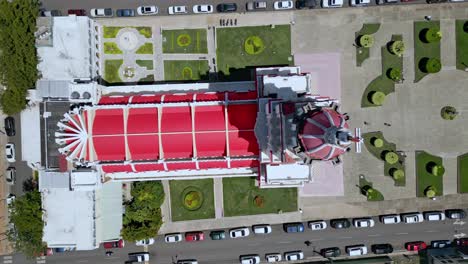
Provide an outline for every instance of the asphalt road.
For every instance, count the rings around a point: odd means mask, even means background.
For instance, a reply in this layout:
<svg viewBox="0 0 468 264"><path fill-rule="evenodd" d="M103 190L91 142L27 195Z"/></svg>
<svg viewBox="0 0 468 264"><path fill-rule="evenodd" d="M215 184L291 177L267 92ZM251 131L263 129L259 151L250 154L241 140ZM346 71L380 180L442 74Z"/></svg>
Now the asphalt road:
<svg viewBox="0 0 468 264"><path fill-rule="evenodd" d="M353 227L342 230L328 229L321 231L313 231L307 228L304 233L285 234L280 225L273 226L273 233L266 235L251 235L246 238L232 239L228 238L222 241L212 241L208 236L209 232L205 232L206 240L197 242L182 242L175 244L164 243L162 236L157 237L155 243L149 247L150 259L149 263L171 264L173 260L190 259L195 258L202 264L238 263L239 256L245 254L259 254L263 260L265 253L281 253L294 250L303 250L305 258L314 259L322 258L314 252L326 247L339 246L343 253L345 246L360 244L367 244L370 254L370 245L380 243L390 243L394 246L395 252L404 251L403 246L405 242L422 240L428 243L433 240L448 239L452 240L457 236L462 236L468 234L468 226L462 221L447 220L440 222L425 222L418 224L408 224L386 225L376 222L375 227L371 228L358 229ZM110 257L105 257L105 250L101 248L93 251L85 251L58 253L47 258L46 263L78 263L100 263L104 264L111 263L125 263L128 252L143 252L143 247L137 247L133 244L128 243L123 249L113 249L114 254ZM14 263L35 263L35 261L27 261L17 254L14 258ZM308 247L304 244L308 240L313 243Z"/></svg>

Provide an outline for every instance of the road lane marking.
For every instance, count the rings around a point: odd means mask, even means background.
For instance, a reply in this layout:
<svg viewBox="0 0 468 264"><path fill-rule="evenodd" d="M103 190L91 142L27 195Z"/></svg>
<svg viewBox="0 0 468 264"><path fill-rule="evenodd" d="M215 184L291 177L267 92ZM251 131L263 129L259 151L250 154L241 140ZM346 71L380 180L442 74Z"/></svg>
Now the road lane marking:
<svg viewBox="0 0 468 264"><path fill-rule="evenodd" d="M324 239L322 239L309 239L309 241L320 241Z"/></svg>
<svg viewBox="0 0 468 264"><path fill-rule="evenodd" d="M439 232L436 230L427 230L423 232L425 232L430 233Z"/></svg>
<svg viewBox="0 0 468 264"><path fill-rule="evenodd" d="M75 262L80 263L86 263L89 261L87 260L78 260Z"/></svg>
<svg viewBox="0 0 468 264"><path fill-rule="evenodd" d="M261 244L259 243L251 243L253 244L248 244L248 246L257 246Z"/></svg>
<svg viewBox="0 0 468 264"><path fill-rule="evenodd" d="M406 235L410 233L408 233L394 233L397 235Z"/></svg>
<svg viewBox="0 0 468 264"><path fill-rule="evenodd" d="M349 237L345 236L347 237L338 237L341 239L351 239L353 237Z"/></svg>
<svg viewBox="0 0 468 264"><path fill-rule="evenodd" d="M367 236L372 237L377 237L382 235L380 234L370 234Z"/></svg>
<svg viewBox="0 0 468 264"><path fill-rule="evenodd" d="M281 241L277 243L281 244L289 244L294 242L292 241Z"/></svg>

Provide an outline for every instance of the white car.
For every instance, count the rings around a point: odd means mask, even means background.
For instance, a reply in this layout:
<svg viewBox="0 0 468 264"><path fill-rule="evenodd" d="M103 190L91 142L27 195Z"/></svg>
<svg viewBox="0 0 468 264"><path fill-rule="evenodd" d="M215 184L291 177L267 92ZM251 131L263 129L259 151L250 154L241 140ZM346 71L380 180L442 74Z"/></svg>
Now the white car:
<svg viewBox="0 0 468 264"><path fill-rule="evenodd" d="M150 238L148 239L140 240L136 242L136 246L141 246L150 245L154 244L155 241L154 238Z"/></svg>
<svg viewBox="0 0 468 264"><path fill-rule="evenodd" d="M231 229L229 232L231 238L237 238L246 237L250 235L250 232L248 228L246 227L243 227L239 228Z"/></svg>
<svg viewBox="0 0 468 264"><path fill-rule="evenodd" d="M239 257L239 260L241 264L256 264L260 263L260 259L259 255L253 254L251 255L244 255Z"/></svg>
<svg viewBox="0 0 468 264"><path fill-rule="evenodd" d="M165 242L168 243L174 243L179 242L183 240L183 238L182 234L178 233L172 233L174 234L169 234L165 235Z"/></svg>
<svg viewBox="0 0 468 264"><path fill-rule="evenodd" d="M343 0L322 0L322 7L325 8L338 8L343 6Z"/></svg>
<svg viewBox="0 0 468 264"><path fill-rule="evenodd" d="M404 223L410 224L419 223L423 222L424 220L423 215L420 213L410 213L406 214L402 214L401 217Z"/></svg>
<svg viewBox="0 0 468 264"><path fill-rule="evenodd" d="M292 0L284 0L282 1L276 1L274 4L274 9L277 10L281 10L292 9L294 5Z"/></svg>
<svg viewBox="0 0 468 264"><path fill-rule="evenodd" d="M94 8L90 10L90 15L93 17L112 17L113 15L113 10L110 8Z"/></svg>
<svg viewBox="0 0 468 264"><path fill-rule="evenodd" d="M16 197L14 194L9 194L6 199L7 203L7 205L9 205L15 201Z"/></svg>
<svg viewBox="0 0 468 264"><path fill-rule="evenodd" d="M285 252L284 255L285 260L288 261L302 260L304 257L304 255L302 251L292 251L290 252Z"/></svg>
<svg viewBox="0 0 468 264"><path fill-rule="evenodd" d="M349 256L355 256L366 255L368 251L366 246L362 245L356 245L354 246L347 246L346 248L346 252L347 252Z"/></svg>
<svg viewBox="0 0 468 264"><path fill-rule="evenodd" d="M137 262L139 263L144 262L148 262L150 258L149 253L147 252L138 252L134 253L129 253L128 255L129 259L133 262Z"/></svg>
<svg viewBox="0 0 468 264"><path fill-rule="evenodd" d="M424 212L424 219L428 221L441 221L445 220L445 214L443 212L439 211L430 211L428 212Z"/></svg>
<svg viewBox="0 0 468 264"><path fill-rule="evenodd" d="M193 12L196 13L213 13L213 6L211 5L194 5L193 8Z"/></svg>
<svg viewBox="0 0 468 264"><path fill-rule="evenodd" d="M374 220L370 218L355 218L357 219L353 219L353 225L357 228L362 228L373 227L375 224Z"/></svg>
<svg viewBox="0 0 468 264"><path fill-rule="evenodd" d="M16 180L16 169L13 167L9 167L6 171L6 180L7 184L12 185L14 185Z"/></svg>
<svg viewBox="0 0 468 264"><path fill-rule="evenodd" d="M401 219L399 215L395 214L392 214L388 215L384 215L380 216L380 221L384 224L397 224L401 222Z"/></svg>
<svg viewBox="0 0 468 264"><path fill-rule="evenodd" d="M268 263L271 263L278 262L282 261L282 257L280 253L269 253L265 255L265 258Z"/></svg>
<svg viewBox="0 0 468 264"><path fill-rule="evenodd" d="M256 225L252 226L252 230L254 234L268 234L272 232L272 229L270 225L266 224L262 225Z"/></svg>
<svg viewBox="0 0 468 264"><path fill-rule="evenodd" d="M15 156L15 145L12 143L7 143L5 147L5 152L7 161L11 163L14 163L16 161Z"/></svg>
<svg viewBox="0 0 468 264"><path fill-rule="evenodd" d="M194 259L189 259L187 260L179 260L178 259L177 264L198 264L198 261Z"/></svg>
<svg viewBox="0 0 468 264"><path fill-rule="evenodd" d="M168 8L168 12L170 15L179 14L185 14L187 13L187 9L186 6L171 6Z"/></svg>
<svg viewBox="0 0 468 264"><path fill-rule="evenodd" d="M315 230L322 230L327 228L327 224L326 222L321 220L322 221L312 221L308 222L308 225L310 229Z"/></svg>
<svg viewBox="0 0 468 264"><path fill-rule="evenodd" d="M159 11L157 6L141 6L137 8L137 11L138 15L154 15L158 14L158 10Z"/></svg>
<svg viewBox="0 0 468 264"><path fill-rule="evenodd" d="M370 0L350 0L350 5L353 6L366 6L370 4Z"/></svg>

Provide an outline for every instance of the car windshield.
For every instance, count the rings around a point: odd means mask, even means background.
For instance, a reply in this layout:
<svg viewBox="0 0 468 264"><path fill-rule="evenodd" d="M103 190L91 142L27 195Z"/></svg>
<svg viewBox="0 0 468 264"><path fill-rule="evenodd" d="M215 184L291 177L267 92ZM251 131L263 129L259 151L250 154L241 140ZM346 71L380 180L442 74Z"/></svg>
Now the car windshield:
<svg viewBox="0 0 468 264"><path fill-rule="evenodd" d="M152 10L151 7L146 7L143 9L147 12L150 12Z"/></svg>

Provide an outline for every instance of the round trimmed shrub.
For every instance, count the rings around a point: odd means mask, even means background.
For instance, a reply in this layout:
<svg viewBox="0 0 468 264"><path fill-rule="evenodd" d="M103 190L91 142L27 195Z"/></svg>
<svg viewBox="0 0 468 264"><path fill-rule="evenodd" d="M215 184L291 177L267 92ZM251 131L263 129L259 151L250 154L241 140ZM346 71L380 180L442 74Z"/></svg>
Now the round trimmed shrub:
<svg viewBox="0 0 468 264"><path fill-rule="evenodd" d="M400 82L402 79L402 74L400 69L396 68L391 68L387 70L387 74L386 74L388 78L395 82Z"/></svg>
<svg viewBox="0 0 468 264"><path fill-rule="evenodd" d="M368 94L368 98L369 102L375 105L382 105L385 99L385 94L383 92L377 91L373 91Z"/></svg>
<svg viewBox="0 0 468 264"><path fill-rule="evenodd" d="M400 57L402 56L405 50L405 45L403 41L397 40L398 41L393 41L390 45L390 49L389 49L391 53Z"/></svg>
<svg viewBox="0 0 468 264"><path fill-rule="evenodd" d="M181 47L185 47L190 45L191 43L191 39L190 35L186 34L179 34L177 38L177 45Z"/></svg>
<svg viewBox="0 0 468 264"><path fill-rule="evenodd" d="M438 42L441 40L442 36L442 34L440 30L436 28L426 28L422 30L424 38L424 39L421 40L424 42L431 43Z"/></svg>
<svg viewBox="0 0 468 264"><path fill-rule="evenodd" d="M204 200L203 195L203 193L197 188L192 186L188 186L182 193L182 197L183 205L187 210L194 211L199 209L202 205Z"/></svg>
<svg viewBox="0 0 468 264"><path fill-rule="evenodd" d="M445 174L445 169L443 165L439 164L437 164L434 162L430 162L426 164L426 171L431 174L438 177L439 176L443 176L444 172Z"/></svg>
<svg viewBox="0 0 468 264"><path fill-rule="evenodd" d="M419 63L419 67L422 72L429 73L436 73L440 71L442 66L440 60L439 60L435 58L429 58L425 57L427 58L422 58Z"/></svg>
<svg viewBox="0 0 468 264"><path fill-rule="evenodd" d="M245 40L244 45L244 49L248 55L256 55L262 53L265 48L263 41L260 37L256 36L250 36Z"/></svg>
<svg viewBox="0 0 468 264"><path fill-rule="evenodd" d="M256 207L261 208L265 205L264 204L265 201L263 196L258 195L256 196L255 196L253 200L255 208Z"/></svg>
<svg viewBox="0 0 468 264"><path fill-rule="evenodd" d="M403 178L404 178L405 174L403 170L402 169L392 168L391 168L389 172L391 176L392 176L394 180L399 180Z"/></svg>
<svg viewBox="0 0 468 264"><path fill-rule="evenodd" d="M451 120L455 119L458 114L457 109L451 106L446 106L441 109L441 117L445 120Z"/></svg>
<svg viewBox="0 0 468 264"><path fill-rule="evenodd" d="M381 155L381 158L386 162L390 164L394 164L398 162L399 158L399 157L395 152L391 151L383 151Z"/></svg>
<svg viewBox="0 0 468 264"><path fill-rule="evenodd" d="M381 148L383 146L384 142L382 139L376 137L372 137L374 138L371 138L371 143L373 146L377 148Z"/></svg>
<svg viewBox="0 0 468 264"><path fill-rule="evenodd" d="M424 194L427 198L431 198L435 197L437 193L437 189L433 186L431 186L433 185L429 186L424 190Z"/></svg>
<svg viewBox="0 0 468 264"><path fill-rule="evenodd" d="M374 39L372 35L367 34L359 36L358 41L358 45L365 48L369 48L373 46L374 42Z"/></svg>

